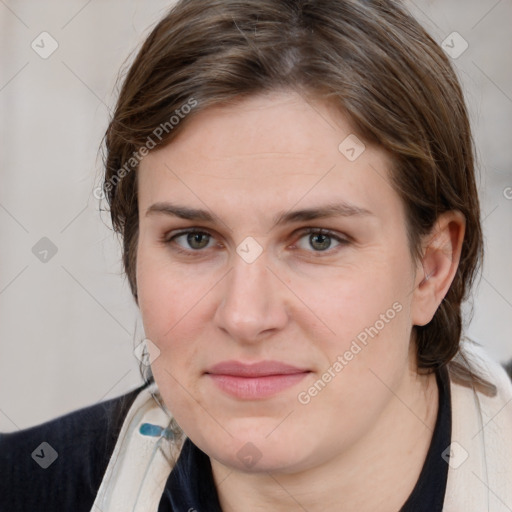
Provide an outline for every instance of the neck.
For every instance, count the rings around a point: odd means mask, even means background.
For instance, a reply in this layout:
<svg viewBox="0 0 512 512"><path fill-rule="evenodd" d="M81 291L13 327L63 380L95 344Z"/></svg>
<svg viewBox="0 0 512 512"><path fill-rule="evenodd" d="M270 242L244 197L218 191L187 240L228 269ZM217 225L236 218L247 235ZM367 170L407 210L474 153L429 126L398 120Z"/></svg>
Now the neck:
<svg viewBox="0 0 512 512"><path fill-rule="evenodd" d="M373 428L347 451L335 454L323 464L297 473L266 472L262 473L244 473L225 466L211 458L213 475L223 512L234 512L239 510L262 511L270 509L274 511L345 512L356 510L363 512L395 512L400 509L412 491L418 479L430 445L437 417L438 405L438 390L435 374L418 375L415 369L409 369L398 389L390 392L390 401Z"/></svg>

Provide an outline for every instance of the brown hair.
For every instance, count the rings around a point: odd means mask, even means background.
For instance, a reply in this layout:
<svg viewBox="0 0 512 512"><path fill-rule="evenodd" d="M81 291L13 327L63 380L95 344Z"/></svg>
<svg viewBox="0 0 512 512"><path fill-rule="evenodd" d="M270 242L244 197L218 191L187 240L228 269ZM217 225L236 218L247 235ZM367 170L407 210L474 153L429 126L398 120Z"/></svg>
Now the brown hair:
<svg viewBox="0 0 512 512"><path fill-rule="evenodd" d="M419 368L429 371L446 365L458 352L462 329L461 304L472 284L483 252L479 202L475 183L473 145L468 117L461 88L450 61L439 46L399 2L390 0L180 0L154 28L139 51L124 80L116 107L105 137L106 146L104 191L108 200L113 226L123 239L123 263L133 295L137 299L135 272L138 237L138 212L136 170L139 159L133 157L145 148L167 144L186 126L188 119L209 106L237 100L249 95L280 89L292 89L306 96L334 102L350 120L360 138L389 152L392 158L391 179L405 206L411 254L417 259L421 252L421 236L430 232L439 214L449 210L459 210L466 218L466 231L459 267L449 291L428 325L414 328ZM184 105L197 105L184 115Z"/></svg>

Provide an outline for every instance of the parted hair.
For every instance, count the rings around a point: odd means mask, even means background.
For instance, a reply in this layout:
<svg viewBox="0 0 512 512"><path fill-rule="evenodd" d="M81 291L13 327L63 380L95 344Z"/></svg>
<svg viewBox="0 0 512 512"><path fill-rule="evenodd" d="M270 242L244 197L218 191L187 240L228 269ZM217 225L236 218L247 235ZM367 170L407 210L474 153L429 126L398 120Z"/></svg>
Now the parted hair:
<svg viewBox="0 0 512 512"><path fill-rule="evenodd" d="M348 118L359 138L386 151L391 157L390 181L405 205L410 250L415 262L422 256L422 238L430 233L439 215L445 211L458 210L465 216L466 228L460 262L452 284L430 323L413 329L417 352L418 368L429 372L448 364L458 352L462 334L461 303L467 298L483 255L479 202L475 177L474 149L468 114L460 84L450 61L441 48L400 2L390 0L182 0L174 5L152 30L123 75L118 99L105 136L103 191L108 202L113 228L122 238L124 267L134 298L137 303L136 256L139 230L137 180L138 155L152 141L151 148L169 144L193 116L210 106L225 104L252 95L279 90L292 90L307 98L323 99ZM184 113L184 105L196 104Z"/></svg>

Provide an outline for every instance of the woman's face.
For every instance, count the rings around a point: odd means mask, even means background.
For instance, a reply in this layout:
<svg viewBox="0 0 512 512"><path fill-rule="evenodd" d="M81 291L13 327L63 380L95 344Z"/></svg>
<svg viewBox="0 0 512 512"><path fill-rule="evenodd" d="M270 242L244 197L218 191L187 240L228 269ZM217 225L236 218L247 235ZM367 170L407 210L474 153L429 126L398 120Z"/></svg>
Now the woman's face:
<svg viewBox="0 0 512 512"><path fill-rule="evenodd" d="M211 108L198 113L171 144L144 157L138 172L140 232L137 256L138 299L146 335L161 351L151 368L165 403L187 435L201 449L222 464L248 471L298 471L321 463L348 450L378 424L379 418L410 375L412 312L417 273L409 252L403 206L389 179L389 160L380 149L359 146L347 121L325 103L309 103L297 94L283 92L249 98L229 106Z"/></svg>

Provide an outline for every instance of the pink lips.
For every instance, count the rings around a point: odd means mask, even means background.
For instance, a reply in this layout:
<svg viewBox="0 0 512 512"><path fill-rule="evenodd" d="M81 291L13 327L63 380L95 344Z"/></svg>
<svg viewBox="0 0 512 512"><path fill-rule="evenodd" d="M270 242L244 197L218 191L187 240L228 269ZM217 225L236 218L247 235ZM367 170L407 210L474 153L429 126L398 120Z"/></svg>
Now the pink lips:
<svg viewBox="0 0 512 512"><path fill-rule="evenodd" d="M311 371L275 361L266 361L250 364L246 364L236 361L225 361L211 367L206 373L215 383L219 388L228 394L241 399L260 399L269 397L294 385L304 378Z"/></svg>

